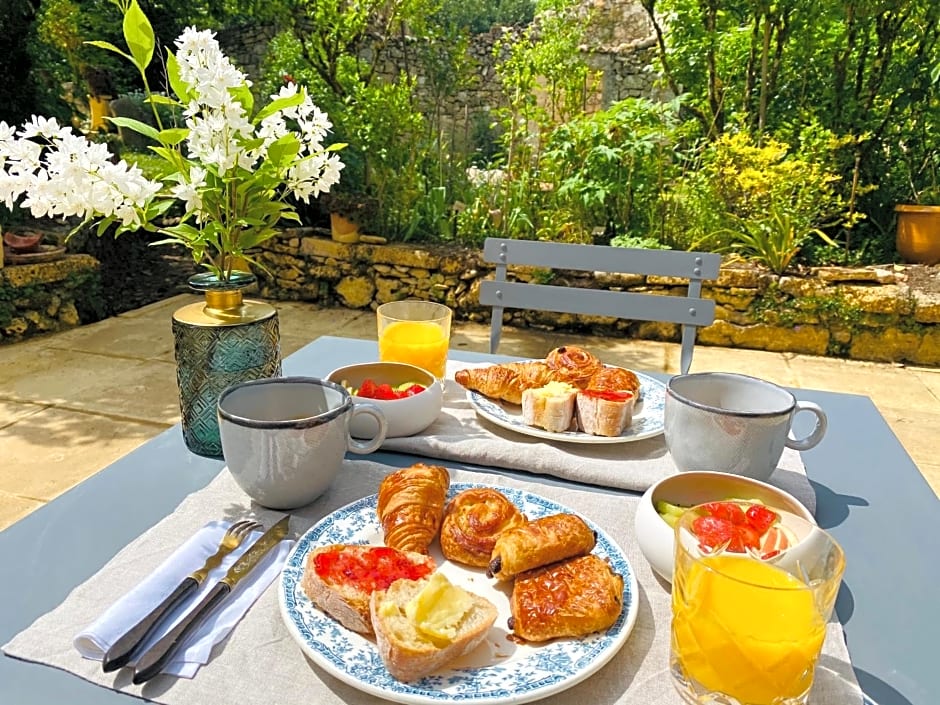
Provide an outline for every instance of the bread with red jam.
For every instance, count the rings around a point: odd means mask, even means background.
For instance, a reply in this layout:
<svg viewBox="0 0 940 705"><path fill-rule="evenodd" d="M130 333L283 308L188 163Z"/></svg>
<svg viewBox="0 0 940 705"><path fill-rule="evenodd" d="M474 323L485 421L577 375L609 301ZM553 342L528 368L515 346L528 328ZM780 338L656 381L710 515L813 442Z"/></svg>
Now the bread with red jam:
<svg viewBox="0 0 940 705"><path fill-rule="evenodd" d="M316 606L352 631L369 635L374 634L370 612L370 599L373 592L386 589L398 579L418 580L432 574L436 568L434 560L428 555L381 546L350 544L336 544L316 548L308 554L302 581L303 590Z"/></svg>

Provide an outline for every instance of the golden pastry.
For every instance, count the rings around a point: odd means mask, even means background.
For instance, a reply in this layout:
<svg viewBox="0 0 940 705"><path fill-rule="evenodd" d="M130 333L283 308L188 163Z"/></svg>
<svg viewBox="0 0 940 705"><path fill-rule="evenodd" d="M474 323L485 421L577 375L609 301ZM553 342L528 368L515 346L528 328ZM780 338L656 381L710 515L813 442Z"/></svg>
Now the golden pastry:
<svg viewBox="0 0 940 705"><path fill-rule="evenodd" d="M446 505L440 535L441 549L446 558L467 565L485 568L489 563L492 551L498 537L505 530L524 525L527 520L520 510L502 493L493 488L470 488L455 495Z"/></svg>
<svg viewBox="0 0 940 705"><path fill-rule="evenodd" d="M596 533L579 517L572 514L555 514L532 521L522 526L501 533L494 546L486 574L499 580L508 580L520 573L555 562L589 553L596 544Z"/></svg>
<svg viewBox="0 0 940 705"><path fill-rule="evenodd" d="M573 345L569 345L553 349L546 357L546 363L555 374L558 381L566 382L580 388L584 388L587 383L594 374L603 368L603 364L596 356L584 349Z"/></svg>
<svg viewBox="0 0 940 705"><path fill-rule="evenodd" d="M607 629L615 623L621 613L623 604L623 578L605 561L593 553L532 570L516 577L510 601L511 616L507 624L516 638L534 642L541 642L560 637L578 637Z"/></svg>
<svg viewBox="0 0 940 705"><path fill-rule="evenodd" d="M403 551L427 553L428 547L436 536L442 522L444 505L450 481L449 473L444 467L419 463L412 466L398 470L386 476L380 484L377 501L377 515L383 529L385 545Z"/></svg>

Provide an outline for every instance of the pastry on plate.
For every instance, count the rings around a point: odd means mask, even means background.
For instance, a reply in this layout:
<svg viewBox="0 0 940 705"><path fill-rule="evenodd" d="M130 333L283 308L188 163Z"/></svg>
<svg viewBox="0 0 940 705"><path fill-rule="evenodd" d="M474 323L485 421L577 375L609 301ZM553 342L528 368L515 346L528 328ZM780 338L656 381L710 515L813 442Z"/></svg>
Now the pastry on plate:
<svg viewBox="0 0 940 705"><path fill-rule="evenodd" d="M510 600L511 617L507 624L517 638L533 642L541 642L560 637L579 637L608 629L616 622L623 608L623 578L613 570L609 563L594 554L589 554L532 570L516 577Z"/></svg>
<svg viewBox="0 0 940 705"><path fill-rule="evenodd" d="M603 368L603 364L595 355L584 349L572 344L552 349L546 357L546 363L555 375L555 379L569 383L579 388L583 388L594 374Z"/></svg>
<svg viewBox="0 0 940 705"><path fill-rule="evenodd" d="M504 494L493 488L480 487L467 489L455 495L446 505L440 533L440 541L442 552L447 559L466 565L485 568L489 563L493 548L498 537L503 531L524 525L527 520L523 514Z"/></svg>
<svg viewBox="0 0 940 705"><path fill-rule="evenodd" d="M491 398L518 405L522 403L523 392L527 389L541 387L556 379L556 375L544 361L529 361L525 362L512 362L460 370L455 373L455 381L466 389L477 392Z"/></svg>
<svg viewBox="0 0 940 705"><path fill-rule="evenodd" d="M427 553L429 546L437 535L443 518L443 510L451 478L445 467L418 463L411 466L397 470L384 477L380 484L377 500L377 516L383 529L385 545L401 550Z"/></svg>
<svg viewBox="0 0 940 705"><path fill-rule="evenodd" d="M596 545L596 534L581 518L573 514L561 513L540 518L519 527L505 531L497 538L486 574L499 580L508 580L521 573L554 562L589 553Z"/></svg>

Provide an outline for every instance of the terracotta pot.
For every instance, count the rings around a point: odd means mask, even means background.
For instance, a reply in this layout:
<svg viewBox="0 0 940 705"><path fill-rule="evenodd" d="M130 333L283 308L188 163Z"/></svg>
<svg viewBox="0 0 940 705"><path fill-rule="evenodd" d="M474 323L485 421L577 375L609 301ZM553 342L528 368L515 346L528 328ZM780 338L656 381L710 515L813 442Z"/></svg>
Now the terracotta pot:
<svg viewBox="0 0 940 705"><path fill-rule="evenodd" d="M334 212L330 214L331 220L331 235L333 240L346 243L354 243L359 241L360 237L357 224L338 213Z"/></svg>
<svg viewBox="0 0 940 705"><path fill-rule="evenodd" d="M894 208L898 215L897 220L896 247L899 253L906 262L930 265L940 263L940 206L929 206L900 204Z"/></svg>
<svg viewBox="0 0 940 705"><path fill-rule="evenodd" d="M15 253L24 253L36 251L41 243L43 238L43 233L35 231L24 230L19 232L13 231L7 231L3 233L3 242Z"/></svg>

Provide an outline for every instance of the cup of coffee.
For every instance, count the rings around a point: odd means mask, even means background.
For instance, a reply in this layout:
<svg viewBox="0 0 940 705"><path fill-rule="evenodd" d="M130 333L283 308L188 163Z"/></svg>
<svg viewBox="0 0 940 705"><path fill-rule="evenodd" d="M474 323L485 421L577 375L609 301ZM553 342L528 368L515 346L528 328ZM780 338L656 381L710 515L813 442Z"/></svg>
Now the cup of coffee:
<svg viewBox="0 0 940 705"><path fill-rule="evenodd" d="M322 379L306 377L281 377L243 382L227 388L219 397L217 408L222 449L228 468L236 482L252 499L264 506L275 509L291 509L309 504L326 490L340 470L345 453L367 454L376 451L386 438L387 421L379 408L367 402L355 403L348 391L340 385ZM361 415L371 416L378 425L374 438L362 440L353 439L349 433L350 420Z"/></svg>
<svg viewBox="0 0 940 705"><path fill-rule="evenodd" d="M711 372L673 376L667 384L664 413L664 432L666 445L679 471L715 471L732 473L766 481L774 471L785 447L801 451L810 449L820 442L827 428L827 415L816 403L798 400L787 390L770 382L742 374ZM793 417L804 411L815 415L815 426L807 436L797 439L792 434Z"/></svg>

